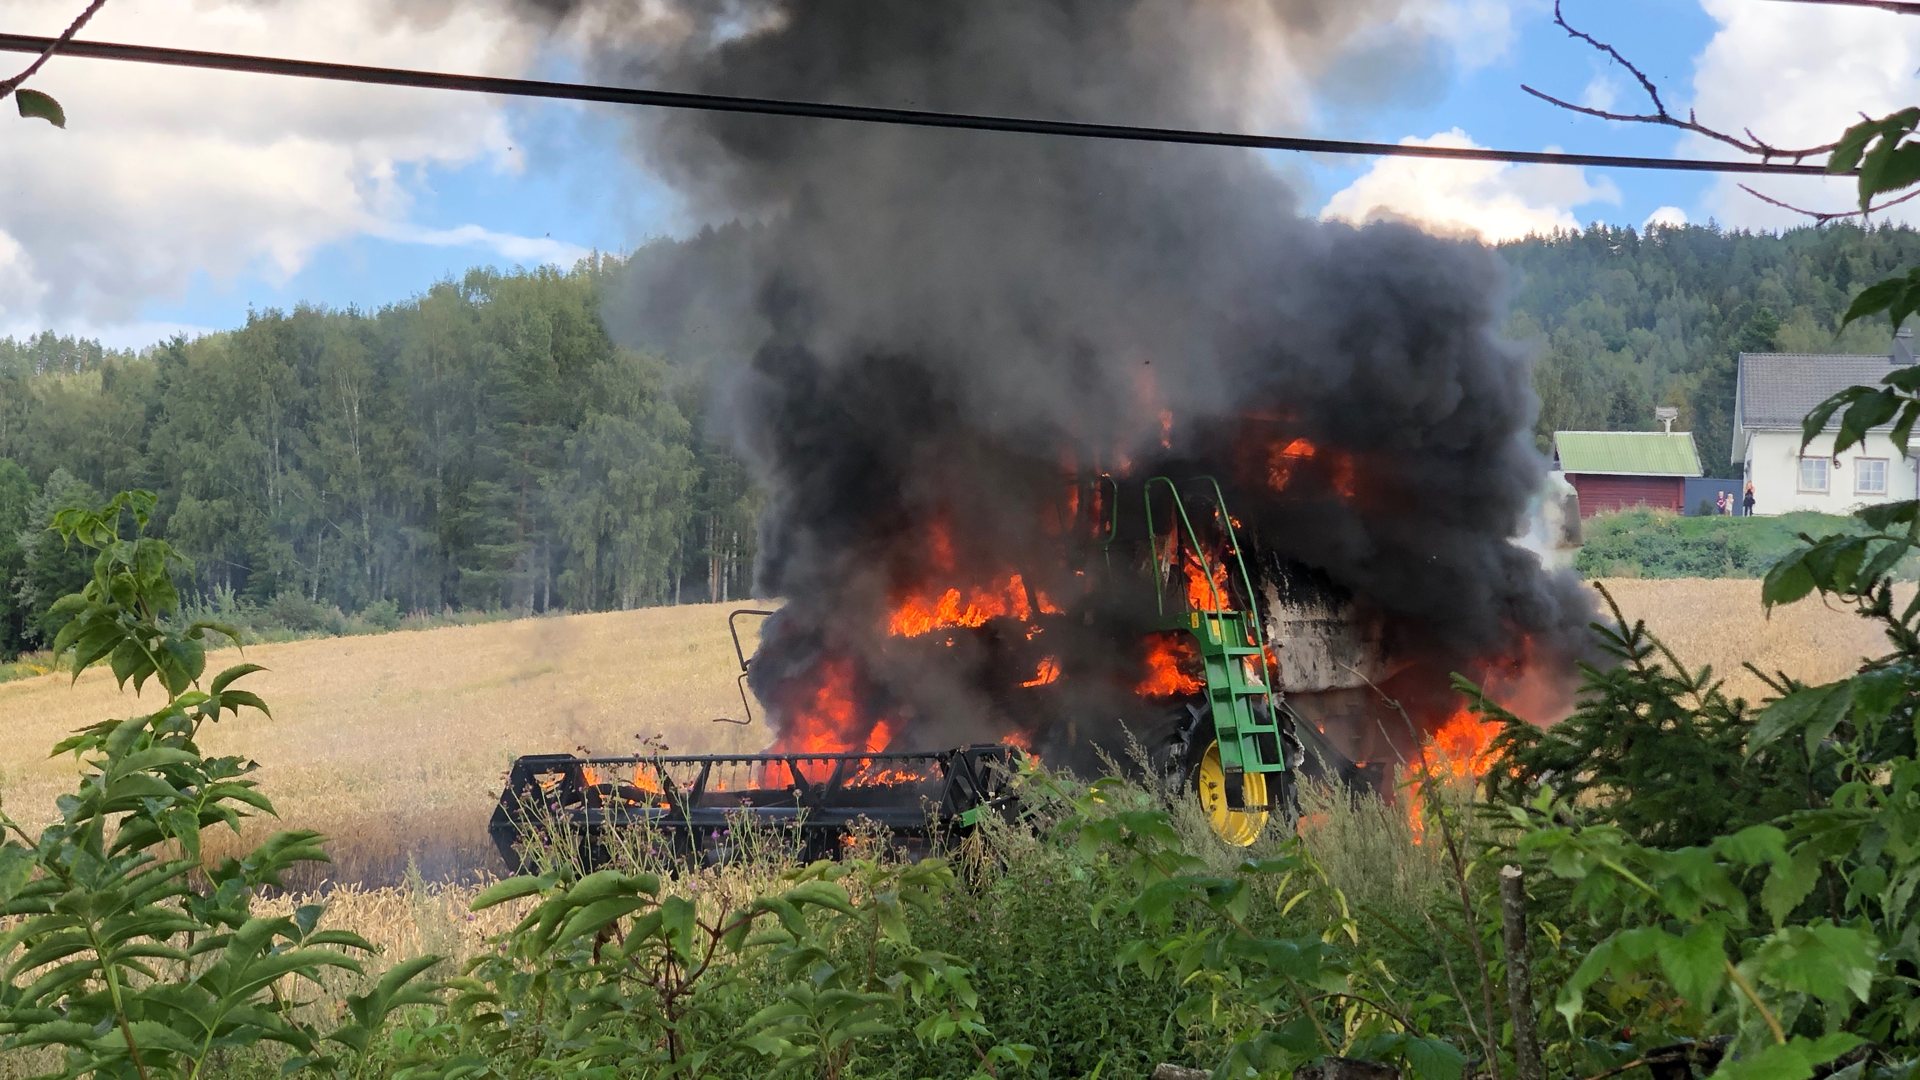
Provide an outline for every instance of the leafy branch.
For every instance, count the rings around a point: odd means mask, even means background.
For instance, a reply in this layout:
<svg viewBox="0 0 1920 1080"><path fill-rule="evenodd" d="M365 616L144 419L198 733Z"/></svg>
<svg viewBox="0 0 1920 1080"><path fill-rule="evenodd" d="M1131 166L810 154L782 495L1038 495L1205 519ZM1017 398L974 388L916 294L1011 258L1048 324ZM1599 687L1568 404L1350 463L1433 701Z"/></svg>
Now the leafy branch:
<svg viewBox="0 0 1920 1080"><path fill-rule="evenodd" d="M54 98L42 92L22 88L25 81L37 73L59 50L73 39L77 34L104 5L107 0L91 0L87 7L70 23L66 29L21 72L10 78L0 81L0 100L13 93L21 117L43 119L57 127L65 128L65 111Z"/></svg>

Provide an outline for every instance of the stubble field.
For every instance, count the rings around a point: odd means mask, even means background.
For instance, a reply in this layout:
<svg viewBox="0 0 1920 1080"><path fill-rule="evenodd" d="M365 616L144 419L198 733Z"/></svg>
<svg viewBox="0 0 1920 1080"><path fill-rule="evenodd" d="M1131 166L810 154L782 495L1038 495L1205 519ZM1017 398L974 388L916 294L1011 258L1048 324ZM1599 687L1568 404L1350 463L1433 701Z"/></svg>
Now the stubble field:
<svg viewBox="0 0 1920 1080"><path fill-rule="evenodd" d="M496 869L484 826L513 755L537 752L637 752L642 739L656 737L674 752L752 752L766 744L766 730L712 722L741 714L725 604L541 619L251 647L244 657L270 669L247 681L273 708L274 716L228 720L205 739L208 752L242 754L262 764L258 777L282 814L282 827L314 828L330 836L337 880L387 883L400 879L410 858L429 879ZM1755 581L1619 581L1607 583L1630 618L1643 618L1692 668L1710 662L1736 693L1758 698L1763 688L1740 661L1810 679L1835 678L1884 645L1872 628L1849 613L1811 601L1764 616ZM42 820L76 773L72 759L47 759L46 750L69 730L106 717L140 712L144 702L116 690L108 673L95 669L73 684L57 675L0 685L0 799L9 813L25 821ZM229 651L211 659L210 671L242 659Z"/></svg>

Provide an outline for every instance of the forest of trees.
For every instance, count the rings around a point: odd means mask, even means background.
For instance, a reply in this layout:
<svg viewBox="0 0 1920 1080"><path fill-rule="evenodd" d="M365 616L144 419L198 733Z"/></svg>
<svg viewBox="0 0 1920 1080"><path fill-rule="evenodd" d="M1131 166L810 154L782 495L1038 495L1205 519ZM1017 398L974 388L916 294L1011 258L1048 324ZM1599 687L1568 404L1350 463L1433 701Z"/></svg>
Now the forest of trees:
<svg viewBox="0 0 1920 1080"><path fill-rule="evenodd" d="M733 227L647 245L627 259L596 257L567 272L478 270L376 312L311 308L253 313L241 329L128 354L53 335L0 343L0 656L41 644L48 634L28 616L85 578L86 565L44 531L52 510L76 500L137 486L160 493L163 533L192 560L191 589L265 602L289 594L351 613L379 603L418 613L458 608L591 610L739 598L750 589L755 499L714 409L720 365L749 349L756 333L742 300L690 289L690 281L745 280L727 271L754 259L755 230ZM1515 284L1510 334L1536 351L1542 447L1553 429L1650 429L1656 404L1680 405L1710 471L1727 474L1735 355L1741 350L1886 352L1884 329L1861 324L1835 334L1847 300L1863 285L1920 260L1920 235L1908 229L1832 225L1760 236L1705 227L1591 229L1503 245Z"/></svg>

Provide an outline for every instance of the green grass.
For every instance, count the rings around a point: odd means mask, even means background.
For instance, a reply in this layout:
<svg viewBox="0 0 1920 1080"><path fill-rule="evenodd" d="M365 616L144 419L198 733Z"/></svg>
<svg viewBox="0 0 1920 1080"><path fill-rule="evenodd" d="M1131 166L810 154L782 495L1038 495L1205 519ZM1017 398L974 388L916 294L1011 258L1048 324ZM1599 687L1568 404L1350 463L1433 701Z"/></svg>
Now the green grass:
<svg viewBox="0 0 1920 1080"><path fill-rule="evenodd" d="M1823 535L1862 529L1853 518L1807 512L1770 517L1683 517L1664 511L1638 509L1598 515L1584 523L1586 541L1574 564L1584 577L1695 578L1762 578L1773 563L1800 544L1798 534Z"/></svg>

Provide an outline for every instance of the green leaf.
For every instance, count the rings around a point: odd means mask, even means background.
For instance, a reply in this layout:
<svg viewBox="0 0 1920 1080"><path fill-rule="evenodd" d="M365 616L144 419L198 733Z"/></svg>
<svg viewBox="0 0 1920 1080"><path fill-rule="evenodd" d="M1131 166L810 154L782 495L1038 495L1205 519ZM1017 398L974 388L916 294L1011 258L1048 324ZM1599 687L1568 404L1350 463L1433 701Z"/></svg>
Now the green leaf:
<svg viewBox="0 0 1920 1080"><path fill-rule="evenodd" d="M1724 1062L1713 1075L1715 1080L1809 1080L1816 1068L1863 1044L1864 1040L1854 1035L1838 1033L1815 1039L1795 1037L1784 1043L1767 1045Z"/></svg>
<svg viewBox="0 0 1920 1080"><path fill-rule="evenodd" d="M231 709L237 716L241 707L252 707L271 718L270 709L260 697L250 691L238 690L226 690L218 695L221 707Z"/></svg>
<svg viewBox="0 0 1920 1080"><path fill-rule="evenodd" d="M1808 595L1814 588L1814 578L1806 562L1807 551L1804 549L1784 557L1769 570L1762 584L1762 602L1768 608L1778 605L1794 603Z"/></svg>
<svg viewBox="0 0 1920 1080"><path fill-rule="evenodd" d="M477 912L516 899L545 891L555 883L552 877L523 877L508 878L489 887L478 894L470 903L470 910Z"/></svg>
<svg viewBox="0 0 1920 1080"><path fill-rule="evenodd" d="M1899 409L1902 399L1891 389L1883 389L1857 398L1843 416L1833 453L1837 455L1864 440L1869 431L1890 421ZM1897 323L1914 309L1909 303L1896 317Z"/></svg>
<svg viewBox="0 0 1920 1080"><path fill-rule="evenodd" d="M1409 1036L1404 1044L1403 1051L1409 1070L1417 1080L1457 1080L1463 1075L1467 1059L1459 1049L1441 1040Z"/></svg>
<svg viewBox="0 0 1920 1080"><path fill-rule="evenodd" d="M1803 926L1788 926L1777 931L1756 952L1757 971L1763 980L1787 990L1810 994L1837 1010L1845 1008L1849 997L1862 1002L1868 998L1881 949L1878 938L1864 930L1824 922Z"/></svg>
<svg viewBox="0 0 1920 1080"><path fill-rule="evenodd" d="M14 90L19 115L24 118L35 118L45 120L58 128L64 128L66 123L64 110L54 98L42 92L23 88Z"/></svg>
<svg viewBox="0 0 1920 1080"><path fill-rule="evenodd" d="M12 900L31 880L36 861L33 852L23 847L9 845L0 848L0 909Z"/></svg>
<svg viewBox="0 0 1920 1080"><path fill-rule="evenodd" d="M1821 864L1817 853L1804 846L1794 852L1789 859L1775 864L1762 888L1762 903L1774 925L1779 927L1812 891L1819 879Z"/></svg>
<svg viewBox="0 0 1920 1080"><path fill-rule="evenodd" d="M252 663L244 663L227 668L214 678L209 688L209 693L216 698L234 681L249 674L267 670L264 666Z"/></svg>
<svg viewBox="0 0 1920 1080"><path fill-rule="evenodd" d="M1849 306L1843 318L1843 328L1853 321L1888 309L1901 295L1908 286L1904 279L1895 278L1884 280L1868 287L1858 294ZM1826 417L1834 411L1823 403L1825 414L1820 416L1820 424L1812 429L1817 431L1824 427ZM1809 414L1809 421L1821 411L1817 408L1814 414Z"/></svg>
<svg viewBox="0 0 1920 1080"><path fill-rule="evenodd" d="M1864 120L1848 128L1836 145L1826 164L1827 173L1837 174L1850 172L1857 167L1867 146L1880 131L1880 120Z"/></svg>
<svg viewBox="0 0 1920 1080"><path fill-rule="evenodd" d="M1791 731L1811 731L1824 725L1819 738L1825 738L1844 713L1850 699L1848 683L1839 683L1797 690L1771 703L1762 710L1747 740L1747 753L1750 757Z"/></svg>
<svg viewBox="0 0 1920 1080"><path fill-rule="evenodd" d="M1701 1013L1711 1012L1715 1001L1726 980L1726 955L1724 949L1724 927L1712 922L1701 922L1682 937L1672 939L1657 953L1661 968L1676 991Z"/></svg>
<svg viewBox="0 0 1920 1080"><path fill-rule="evenodd" d="M1787 857L1785 833L1776 826L1763 824L1747 827L1734 834L1716 839L1712 845L1715 851L1733 861L1751 866L1776 864Z"/></svg>

